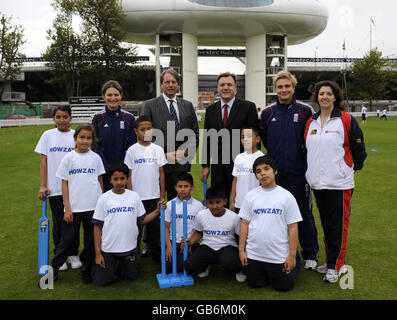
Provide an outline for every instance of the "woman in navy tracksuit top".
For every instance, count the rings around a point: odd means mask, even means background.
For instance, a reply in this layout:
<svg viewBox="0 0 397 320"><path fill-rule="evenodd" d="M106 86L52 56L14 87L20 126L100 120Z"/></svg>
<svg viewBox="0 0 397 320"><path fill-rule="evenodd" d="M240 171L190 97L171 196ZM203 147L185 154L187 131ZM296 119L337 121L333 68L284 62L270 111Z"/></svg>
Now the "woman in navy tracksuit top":
<svg viewBox="0 0 397 320"><path fill-rule="evenodd" d="M326 274L323 280L327 282L337 282L341 274L347 270L344 266L345 260L350 214L350 204L354 186L354 172L362 169L366 154L363 134L356 119L349 114L343 111L343 92L339 85L331 81L323 81L316 84L312 98L314 103L320 106L320 111L312 116L307 123L305 133L308 167L306 174L306 178L313 190L319 211L324 233L324 238L326 253L326 263L316 270Z"/></svg>
<svg viewBox="0 0 397 320"><path fill-rule="evenodd" d="M105 110L99 112L92 116L90 120L91 125L95 128L95 132L97 140L92 146L93 151L100 155L106 170L115 162L123 162L128 148L137 141L136 135L134 130L135 126L135 119L134 115L121 109L119 104L122 98L123 90L120 84L116 81L110 80L103 85L101 92L106 104ZM105 192L112 189L108 175L104 175L103 180Z"/></svg>

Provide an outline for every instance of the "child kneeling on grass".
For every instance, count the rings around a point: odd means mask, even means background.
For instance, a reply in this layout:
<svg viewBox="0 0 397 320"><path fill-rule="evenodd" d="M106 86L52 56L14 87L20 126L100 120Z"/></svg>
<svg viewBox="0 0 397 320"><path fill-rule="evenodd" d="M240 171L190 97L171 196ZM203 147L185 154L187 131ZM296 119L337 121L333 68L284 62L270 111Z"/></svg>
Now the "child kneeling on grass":
<svg viewBox="0 0 397 320"><path fill-rule="evenodd" d="M227 200L224 190L210 187L206 193L206 204L208 208L198 212L195 219L194 232L186 241L190 248L202 238L202 242L199 246L185 262L184 266L186 271L193 276L206 277L209 273L209 266L214 264L220 265L227 270L236 273L236 280L240 282L245 282L245 276L242 272L243 267L239 259L238 250L238 246L236 242L235 235L239 233L240 220L239 216L230 210L225 208ZM185 244L184 239L181 243L181 251Z"/></svg>
<svg viewBox="0 0 397 320"><path fill-rule="evenodd" d="M300 259L297 251L298 235L298 223L302 218L296 200L290 192L274 183L277 172L275 162L269 156L263 156L256 159L253 165L254 172L261 185L247 193L239 212L241 220L239 239L239 254L242 265L247 267L247 284L252 287L262 287L270 285L277 291L288 291L294 288L300 266Z"/></svg>
<svg viewBox="0 0 397 320"><path fill-rule="evenodd" d="M109 285L119 279L136 280L139 272L139 254L137 248L137 239L139 233L137 223L146 224L150 222L160 214L160 201L154 211L146 215L143 204L137 192L126 189L129 173L129 169L125 164L119 163L114 163L108 170L108 172L113 189L106 192L99 199L93 216L94 230L95 256L95 266L92 271L92 278L94 283L99 286L104 286Z"/></svg>

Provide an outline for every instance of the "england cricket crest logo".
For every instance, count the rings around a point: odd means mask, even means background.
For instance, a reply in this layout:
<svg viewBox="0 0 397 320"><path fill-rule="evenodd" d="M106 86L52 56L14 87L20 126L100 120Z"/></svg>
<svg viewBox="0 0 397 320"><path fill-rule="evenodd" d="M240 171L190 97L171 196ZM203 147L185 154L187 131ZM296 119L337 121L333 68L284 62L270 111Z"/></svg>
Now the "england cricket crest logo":
<svg viewBox="0 0 397 320"><path fill-rule="evenodd" d="M48 227L48 223L47 221L43 221L42 223L41 221L40 227L40 231L41 233L45 233Z"/></svg>

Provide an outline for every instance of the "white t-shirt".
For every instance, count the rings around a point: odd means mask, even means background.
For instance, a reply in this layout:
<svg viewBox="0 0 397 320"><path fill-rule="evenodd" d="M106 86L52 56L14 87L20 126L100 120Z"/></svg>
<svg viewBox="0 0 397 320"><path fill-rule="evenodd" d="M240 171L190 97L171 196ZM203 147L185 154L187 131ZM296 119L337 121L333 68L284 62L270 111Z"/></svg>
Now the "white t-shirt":
<svg viewBox="0 0 397 320"><path fill-rule="evenodd" d="M208 208L199 212L196 217L194 229L200 232L203 232L203 235L201 245L206 245L212 249L217 251L222 248L228 246L238 246L235 239L235 234L239 234L240 222L240 217L235 213L227 209L223 216L219 217L214 217Z"/></svg>
<svg viewBox="0 0 397 320"><path fill-rule="evenodd" d="M245 152L240 154L235 158L233 170L232 175L237 178L236 189L235 208L241 208L242 203L247 193L251 190L259 186L259 182L256 177L253 171L253 164L255 160L259 157L264 155L262 151L258 150L258 151L252 154Z"/></svg>
<svg viewBox="0 0 397 320"><path fill-rule="evenodd" d="M134 143L127 151L124 162L131 171L132 188L139 194L142 200L156 199L160 198L159 168L165 165L167 162L163 149L159 146L152 143L148 146L143 146L138 143Z"/></svg>
<svg viewBox="0 0 397 320"><path fill-rule="evenodd" d="M264 262L277 264L284 263L289 254L289 240L288 225L296 222L303 221L296 200L290 192L279 186L272 189L265 189L260 186L254 189L248 193L239 212L239 217L245 220L250 221L246 246L247 258Z"/></svg>
<svg viewBox="0 0 397 320"><path fill-rule="evenodd" d="M167 202L167 207L165 213L165 221L171 223L170 234L170 238L172 241L172 215L171 217L172 209L172 201L176 200L175 201L176 211L176 242L180 243L183 236L183 202L177 197ZM194 232L194 223L198 212L205 209L204 205L199 201L191 197L187 202L187 237L191 236Z"/></svg>
<svg viewBox="0 0 397 320"><path fill-rule="evenodd" d="M123 253L128 252L136 248L137 244L137 238L139 233L137 225L138 218L144 216L146 212L139 196L136 192L126 189L123 194L117 194L110 190L100 196L94 212L93 220L103 221L101 245L101 251L108 253Z"/></svg>
<svg viewBox="0 0 397 320"><path fill-rule="evenodd" d="M90 150L85 153L77 153L76 151L72 151L63 158L56 174L59 178L68 181L69 197L70 206L73 213L78 212L92 211L95 209L98 199L102 193L98 179L99 176L105 173L105 170L100 156L92 151Z"/></svg>
<svg viewBox="0 0 397 320"><path fill-rule="evenodd" d="M75 142L73 136L75 131L71 129L67 132L60 131L56 128L45 131L43 134L42 134L34 151L37 153L47 156L47 186L50 191L49 197L62 195L62 181L56 176L56 172L58 168L61 161L65 155L75 149Z"/></svg>

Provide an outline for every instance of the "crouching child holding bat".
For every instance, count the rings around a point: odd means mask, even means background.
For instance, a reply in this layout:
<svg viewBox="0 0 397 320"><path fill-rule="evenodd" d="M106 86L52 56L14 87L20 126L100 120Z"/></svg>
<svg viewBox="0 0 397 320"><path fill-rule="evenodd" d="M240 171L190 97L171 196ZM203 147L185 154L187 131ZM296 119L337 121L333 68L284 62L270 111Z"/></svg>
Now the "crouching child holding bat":
<svg viewBox="0 0 397 320"><path fill-rule="evenodd" d="M99 199L93 216L94 232L95 256L95 264L91 274L94 283L98 286L107 286L119 279L132 280L136 280L139 273L139 253L137 249L138 229L138 224L146 224L150 222L160 214L160 204L165 202L159 202L156 209L147 215L139 194L126 188L129 174L129 169L124 163L115 163L108 170L108 172L113 189L106 192Z"/></svg>

